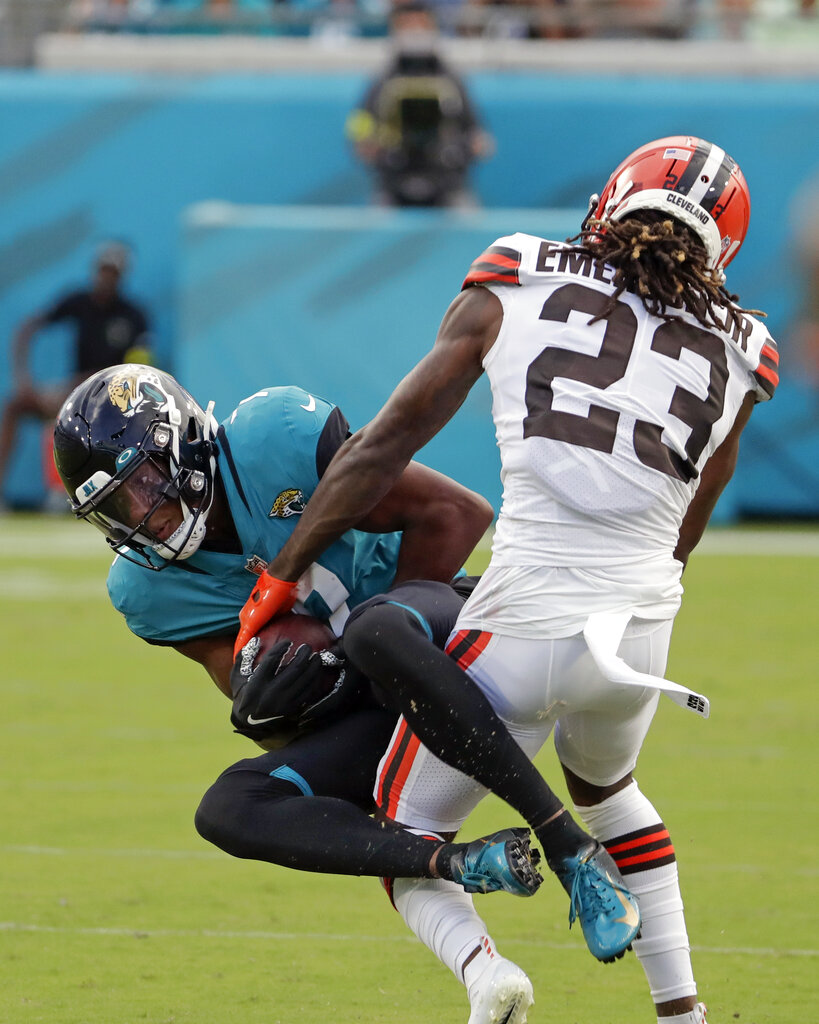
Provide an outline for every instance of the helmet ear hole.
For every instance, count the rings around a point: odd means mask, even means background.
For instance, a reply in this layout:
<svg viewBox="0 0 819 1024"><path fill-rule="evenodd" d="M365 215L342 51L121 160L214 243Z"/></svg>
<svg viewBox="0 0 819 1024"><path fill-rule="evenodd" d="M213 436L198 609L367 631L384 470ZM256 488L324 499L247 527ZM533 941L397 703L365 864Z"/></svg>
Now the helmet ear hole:
<svg viewBox="0 0 819 1024"><path fill-rule="evenodd" d="M162 425L155 429L153 437L153 441L157 448L162 449L167 448L171 441L171 432L166 426Z"/></svg>
<svg viewBox="0 0 819 1024"><path fill-rule="evenodd" d="M206 482L204 473L198 470L194 470L189 476L184 486L184 492L185 496L196 499L201 498L204 491Z"/></svg>

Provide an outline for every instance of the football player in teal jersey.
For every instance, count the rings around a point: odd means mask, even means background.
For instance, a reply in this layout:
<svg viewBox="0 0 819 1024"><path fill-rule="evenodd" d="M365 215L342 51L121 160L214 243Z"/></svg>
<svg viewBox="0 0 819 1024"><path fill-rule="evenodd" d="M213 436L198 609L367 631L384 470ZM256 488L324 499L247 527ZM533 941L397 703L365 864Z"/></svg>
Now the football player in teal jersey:
<svg viewBox="0 0 819 1024"><path fill-rule="evenodd" d="M242 402L220 426L169 373L130 363L102 370L78 386L65 402L55 425L54 456L74 514L99 528L117 555L107 578L110 598L135 634L150 643L168 646L202 664L220 689L232 699L233 648L241 610L262 568L283 545L334 453L350 433L339 407L295 387L265 388ZM271 812L279 799L290 799L284 830L271 819L264 848L247 855L306 870L384 876L443 878L459 882L470 891L506 890L528 896L539 884L524 830L505 830L486 840L454 844L405 832L371 819L374 774L398 715L380 706L340 660L332 700L313 690L318 654L281 668L267 660L244 681L243 702L232 718L238 730L274 749L263 757L259 798ZM330 547L304 575L300 609L330 623L338 635L350 608L404 580L422 578L447 582L455 575L491 520L491 509L481 497L434 471L414 462L376 509ZM273 681L291 702L259 730L246 697L248 685L262 691Z"/></svg>

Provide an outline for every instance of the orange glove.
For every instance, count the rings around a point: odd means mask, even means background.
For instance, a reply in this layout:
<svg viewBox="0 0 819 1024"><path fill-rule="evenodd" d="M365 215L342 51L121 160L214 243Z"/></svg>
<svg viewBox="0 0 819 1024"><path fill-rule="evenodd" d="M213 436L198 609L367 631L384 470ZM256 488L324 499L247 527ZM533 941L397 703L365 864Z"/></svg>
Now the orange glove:
<svg viewBox="0 0 819 1024"><path fill-rule="evenodd" d="M274 617L290 611L296 600L297 581L284 581L271 576L265 570L260 576L239 615L240 629L234 647L234 659L253 636L257 635L262 628Z"/></svg>

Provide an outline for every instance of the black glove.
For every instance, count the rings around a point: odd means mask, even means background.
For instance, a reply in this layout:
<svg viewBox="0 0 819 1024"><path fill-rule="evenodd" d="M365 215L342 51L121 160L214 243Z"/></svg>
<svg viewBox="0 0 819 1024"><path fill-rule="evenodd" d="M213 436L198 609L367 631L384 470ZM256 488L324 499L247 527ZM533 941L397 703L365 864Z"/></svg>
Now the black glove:
<svg viewBox="0 0 819 1024"><path fill-rule="evenodd" d="M254 656L259 647L255 637L241 651L234 662L230 677L231 687L234 696L231 721L236 731L258 742L282 732L292 733L294 727L302 729L335 714L351 703L360 684L358 680L349 679L340 649L316 652L308 645L302 644L288 663L283 666L282 661L292 646L287 639L275 644L257 661Z"/></svg>

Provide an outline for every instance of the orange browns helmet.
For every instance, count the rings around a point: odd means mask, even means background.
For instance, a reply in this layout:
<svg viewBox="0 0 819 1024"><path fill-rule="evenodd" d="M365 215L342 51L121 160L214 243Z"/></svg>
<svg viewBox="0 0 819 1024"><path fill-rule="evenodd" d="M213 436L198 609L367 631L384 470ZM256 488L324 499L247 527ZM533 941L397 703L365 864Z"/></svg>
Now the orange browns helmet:
<svg viewBox="0 0 819 1024"><path fill-rule="evenodd" d="M647 143L628 156L611 175L599 199L592 197L591 214L597 219L617 222L637 210L649 209L664 212L682 221L698 235L706 248L710 267L722 269L734 258L744 240L750 219L750 198L747 183L738 165L723 149L702 139L689 136L673 136Z"/></svg>

